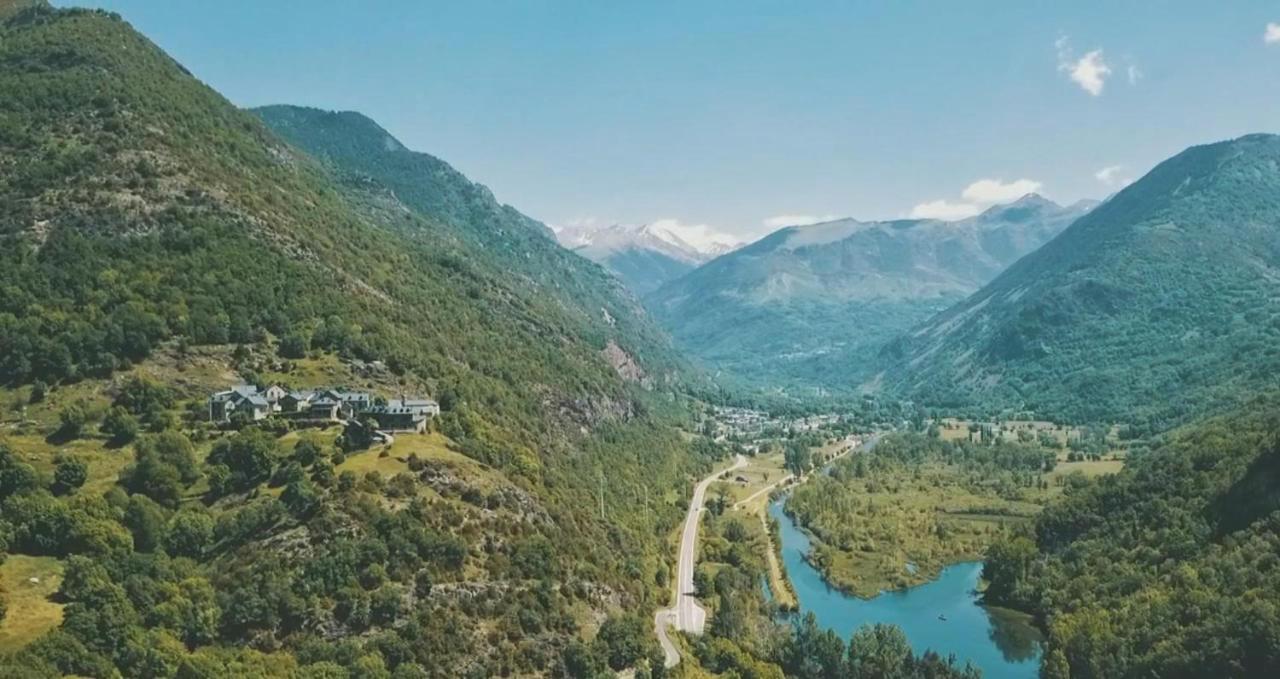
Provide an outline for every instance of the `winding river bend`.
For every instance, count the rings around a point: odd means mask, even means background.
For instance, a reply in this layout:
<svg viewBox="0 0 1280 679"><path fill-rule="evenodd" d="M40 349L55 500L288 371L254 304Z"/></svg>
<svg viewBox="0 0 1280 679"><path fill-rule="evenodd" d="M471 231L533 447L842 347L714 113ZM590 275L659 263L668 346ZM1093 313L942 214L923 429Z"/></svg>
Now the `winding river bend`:
<svg viewBox="0 0 1280 679"><path fill-rule="evenodd" d="M847 640L855 628L867 623L891 623L902 627L917 654L929 648L943 655L954 654L961 663L968 660L981 669L984 677L998 679L1030 679L1038 676L1041 658L1041 636L1020 614L980 606L975 593L982 567L981 562L966 562L946 567L937 580L900 591L883 593L871 599L863 600L828 586L821 573L804 558L810 548L810 538L781 510L785 497L769 504L769 514L779 521L783 564L796 592L802 613L813 612L822 627L831 629Z"/></svg>

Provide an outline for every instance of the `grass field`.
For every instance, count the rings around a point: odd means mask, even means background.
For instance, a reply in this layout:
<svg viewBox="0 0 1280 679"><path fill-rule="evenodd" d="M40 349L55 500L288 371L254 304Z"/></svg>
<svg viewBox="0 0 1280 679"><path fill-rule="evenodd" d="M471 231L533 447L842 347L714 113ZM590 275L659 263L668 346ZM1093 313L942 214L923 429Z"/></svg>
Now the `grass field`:
<svg viewBox="0 0 1280 679"><path fill-rule="evenodd" d="M61 623L63 606L49 599L61 585L63 564L53 557L38 557L10 554L0 568L0 580L7 594L9 606L6 617L0 624L0 653L10 652L22 647Z"/></svg>
<svg viewBox="0 0 1280 679"><path fill-rule="evenodd" d="M722 493L734 504L743 501L760 490L778 482L789 474L783 466L783 453L779 452L751 457L747 457L748 465L744 468L734 471L723 480L712 485L709 490L709 497L716 497Z"/></svg>
<svg viewBox="0 0 1280 679"><path fill-rule="evenodd" d="M1059 461L1052 472L1044 476L1053 486L1056 480L1076 472L1079 472L1090 478L1119 472L1123 468L1125 463L1122 459L1088 460L1072 462Z"/></svg>
<svg viewBox="0 0 1280 679"><path fill-rule="evenodd" d="M788 508L801 514L807 527L817 536L811 558L836 586L866 598L882 591L920 584L936 577L943 567L952 563L980 558L991 540L1007 529L1032 518L1039 510L1038 504L1006 501L994 496L976 493L956 481L947 468L933 465L918 475L905 471L890 478L856 479L844 483L828 478L817 479L798 488Z"/></svg>

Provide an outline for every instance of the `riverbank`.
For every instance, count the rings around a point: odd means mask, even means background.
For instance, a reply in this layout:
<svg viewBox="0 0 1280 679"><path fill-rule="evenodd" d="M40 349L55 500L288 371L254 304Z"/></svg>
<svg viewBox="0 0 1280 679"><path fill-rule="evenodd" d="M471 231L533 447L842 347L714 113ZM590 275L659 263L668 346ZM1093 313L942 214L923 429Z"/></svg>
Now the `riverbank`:
<svg viewBox="0 0 1280 679"><path fill-rule="evenodd" d="M942 569L937 578L922 584L865 598L851 595L831 586L820 571L804 558L811 548L811 538L782 510L782 499L769 505L769 513L778 525L782 561L797 598L800 614L814 614L820 626L845 638L862 625L884 623L901 627L916 653L932 650L943 655L953 654L962 661L970 660L983 671L983 676L999 679L1029 679L1038 675L1043 637L1027 615L983 606L978 594L982 564L976 561L952 564Z"/></svg>
<svg viewBox="0 0 1280 679"><path fill-rule="evenodd" d="M983 559L989 544L1033 521L1051 498L1057 496L1068 478L1055 469L1054 453L1034 446L953 444L914 434L896 434L886 438L874 454L847 459L833 465L829 473L796 487L786 503L786 512L813 537L809 560L833 586L864 598L932 581L950 564Z"/></svg>
<svg viewBox="0 0 1280 679"><path fill-rule="evenodd" d="M778 452L753 458L735 473L733 479L719 483L717 488L731 504L731 509L737 513L757 515L767 546L765 553L768 573L767 583L774 602L784 611L796 610L798 603L780 557L776 523L769 518L767 510L769 503L779 495L821 473L830 465L861 447L861 440L845 436L814 450L815 457L822 463L821 471L816 471L799 479L785 469L783 453Z"/></svg>
<svg viewBox="0 0 1280 679"><path fill-rule="evenodd" d="M865 599L879 593L916 586L935 579L945 567L958 562L982 560L988 545L1005 533L1032 520L1041 509L1039 504L982 496L945 484L946 474L926 474L918 479L897 479L890 488L858 480L850 483L834 479L819 479L794 491L785 509L810 536L812 548L807 558L833 586Z"/></svg>
<svg viewBox="0 0 1280 679"><path fill-rule="evenodd" d="M782 563L780 542L777 523L768 516L767 512L762 509L759 513L760 522L767 541L766 557L768 568L768 585L774 601L778 608L785 611L794 611L798 609L798 601L793 587Z"/></svg>

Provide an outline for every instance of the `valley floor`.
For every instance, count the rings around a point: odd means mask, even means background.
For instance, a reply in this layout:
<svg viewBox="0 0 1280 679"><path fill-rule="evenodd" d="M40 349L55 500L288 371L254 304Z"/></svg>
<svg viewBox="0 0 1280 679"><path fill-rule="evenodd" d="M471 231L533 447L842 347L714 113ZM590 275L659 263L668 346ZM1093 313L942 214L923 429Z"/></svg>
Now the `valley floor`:
<svg viewBox="0 0 1280 679"><path fill-rule="evenodd" d="M980 468L970 463L953 463L937 459L905 464L884 464L871 460L846 459L837 464L831 473L796 487L785 508L811 534L813 550L809 558L833 586L862 597L922 584L936 578L944 567L957 562L982 560L988 546L1003 535L1026 528L1047 503L1059 496L1077 474L1089 477L1116 472L1123 467L1123 459L1067 461L1063 452L1049 470L1016 472Z"/></svg>

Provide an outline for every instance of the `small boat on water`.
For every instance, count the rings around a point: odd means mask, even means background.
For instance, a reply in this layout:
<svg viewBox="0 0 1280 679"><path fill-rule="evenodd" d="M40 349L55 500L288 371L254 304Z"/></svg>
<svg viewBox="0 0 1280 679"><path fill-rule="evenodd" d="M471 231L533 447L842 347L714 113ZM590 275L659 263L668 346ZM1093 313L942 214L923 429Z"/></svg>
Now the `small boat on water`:
<svg viewBox="0 0 1280 679"><path fill-rule="evenodd" d="M947 617L943 614L939 614L938 616L938 620L943 621L947 621Z"/></svg>

